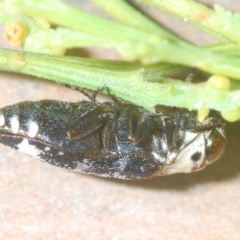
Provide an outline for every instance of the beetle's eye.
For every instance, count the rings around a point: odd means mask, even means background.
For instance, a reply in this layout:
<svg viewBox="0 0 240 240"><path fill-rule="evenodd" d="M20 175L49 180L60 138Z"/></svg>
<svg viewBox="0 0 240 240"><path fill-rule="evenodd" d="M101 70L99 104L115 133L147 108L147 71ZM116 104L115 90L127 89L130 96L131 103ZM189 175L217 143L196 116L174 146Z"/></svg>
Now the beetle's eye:
<svg viewBox="0 0 240 240"><path fill-rule="evenodd" d="M226 136L216 129L211 132L207 140L206 153L206 159L208 164L210 164L220 158L224 151L226 142L225 137Z"/></svg>

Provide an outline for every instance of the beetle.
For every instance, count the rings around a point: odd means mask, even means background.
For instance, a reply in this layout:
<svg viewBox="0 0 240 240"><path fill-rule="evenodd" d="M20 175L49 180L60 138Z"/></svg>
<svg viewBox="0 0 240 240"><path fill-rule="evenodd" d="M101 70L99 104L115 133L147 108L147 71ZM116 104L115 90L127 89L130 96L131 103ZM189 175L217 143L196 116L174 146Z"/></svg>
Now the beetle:
<svg viewBox="0 0 240 240"><path fill-rule="evenodd" d="M9 106L0 109L0 143L23 152L33 157L57 166L69 169L78 172L106 177L125 179L145 179L153 177L178 173L187 173L200 170L218 159L223 154L226 142L223 121L218 113L212 110L202 123L198 121L197 112L183 109L175 109L167 113L161 112L152 113L139 106L116 100L112 102L98 103L96 99L97 91L90 101L84 101L77 103L73 103L53 100L31 101L22 102Z"/></svg>

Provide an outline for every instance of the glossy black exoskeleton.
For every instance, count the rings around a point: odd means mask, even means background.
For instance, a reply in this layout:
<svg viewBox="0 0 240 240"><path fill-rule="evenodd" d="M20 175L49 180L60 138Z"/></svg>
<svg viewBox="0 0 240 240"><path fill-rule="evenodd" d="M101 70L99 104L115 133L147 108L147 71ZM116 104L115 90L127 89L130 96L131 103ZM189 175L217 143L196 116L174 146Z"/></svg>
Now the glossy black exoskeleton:
<svg viewBox="0 0 240 240"><path fill-rule="evenodd" d="M128 103L123 103L119 101L111 103L110 102L99 104L94 101L74 103L50 100L32 102L23 102L0 109L0 143L19 150L33 157L38 158L51 164L78 172L122 179L145 179L160 175L166 175L181 172L190 172L199 170L218 159L223 153L225 146L225 140L224 125L218 113L212 111L202 123L197 120L197 111L176 110L166 114L149 112L142 108Z"/></svg>

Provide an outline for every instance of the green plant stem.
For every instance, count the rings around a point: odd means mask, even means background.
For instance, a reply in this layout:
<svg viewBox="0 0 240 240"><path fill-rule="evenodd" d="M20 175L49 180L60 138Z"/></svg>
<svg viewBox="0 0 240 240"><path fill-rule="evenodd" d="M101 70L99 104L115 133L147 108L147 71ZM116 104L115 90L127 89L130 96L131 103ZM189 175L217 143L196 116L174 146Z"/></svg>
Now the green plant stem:
<svg viewBox="0 0 240 240"><path fill-rule="evenodd" d="M215 74L220 74L228 76L233 78L240 79L240 59L236 57L228 56L222 54L218 54L205 49L199 48L183 42L176 43L168 40L155 39L151 39L147 45L141 44L143 45L136 46L135 53L140 55L139 57L143 62L148 63L154 62L157 58L158 61L169 62L177 64L181 64L187 66L195 67L202 70ZM156 52L160 54L157 57L155 54Z"/></svg>
<svg viewBox="0 0 240 240"><path fill-rule="evenodd" d="M24 14L35 17L41 17L51 22L80 30L84 32L92 34L118 44L117 50L129 60L139 60L145 64L148 64L160 61L195 67L208 72L221 74L235 78L240 80L240 60L236 58L214 53L208 50L197 47L182 41L176 41L163 38L159 35L152 34L108 21L83 12L58 1L39 1L33 0L26 5L26 1L16 0L14 2L17 7L19 3L24 3L17 9ZM58 12L54 10L58 8ZM50 7L49 4L53 4Z"/></svg>
<svg viewBox="0 0 240 240"><path fill-rule="evenodd" d="M157 33L161 35L162 37L166 37L171 39L180 40L177 36L170 32L159 24L158 24L151 20L138 10L132 6L124 0L116 0L112 1L106 0L92 0L105 11L118 20L126 25L127 25L136 29L137 29L152 33Z"/></svg>
<svg viewBox="0 0 240 240"><path fill-rule="evenodd" d="M187 22L215 37L220 40L225 42L229 41L240 42L239 28L240 22L240 14L233 14L225 10L221 7L215 4L215 11L193 0L169 0L165 1L153 0L140 0L140 2L144 3L150 6L154 6L155 7L179 18L186 22Z"/></svg>
<svg viewBox="0 0 240 240"><path fill-rule="evenodd" d="M27 1L23 0L18 0L12 1L11 5L11 1L3 0L0 6L0 8L6 8L6 6L11 6L15 9L15 13L19 13L25 15L35 18L37 17L42 18L52 23L59 25L65 26L91 34L109 39L111 39L116 42L122 42L123 39L127 39L132 38L135 33L135 40L139 37L146 37L146 33L134 29L123 25L114 23L109 21L95 16L70 6L62 2L57 0L53 1L45 0L40 1L36 0ZM10 14L13 9L8 9L4 11L9 11Z"/></svg>
<svg viewBox="0 0 240 240"><path fill-rule="evenodd" d="M173 80L170 81L163 79L161 83L150 83L144 80L144 68L138 68L134 65L123 71L124 63L120 62L120 68L116 62L106 61L86 59L79 58L44 55L0 49L0 66L2 71L12 71L31 75L52 80L93 90L95 90L104 86L108 87L111 93L125 100L130 101L153 112L155 105L160 104L171 106L184 107L190 109L197 109L203 106L209 108L224 112L234 111L240 109L240 90L230 92L217 90L212 88L206 84L196 84Z"/></svg>
<svg viewBox="0 0 240 240"><path fill-rule="evenodd" d="M240 44L236 43L221 43L212 45L204 46L204 48L215 52L218 53L224 54L227 55L235 56L239 56L240 52Z"/></svg>
<svg viewBox="0 0 240 240"><path fill-rule="evenodd" d="M66 28L58 27L55 29L42 29L38 31L32 32L34 33L28 35L24 42L23 46L23 50L28 51L39 53L57 54L56 49L67 49L81 47L89 47L93 46L105 48L116 48L116 43L109 41L107 42L105 38L103 38L84 33L74 30Z"/></svg>

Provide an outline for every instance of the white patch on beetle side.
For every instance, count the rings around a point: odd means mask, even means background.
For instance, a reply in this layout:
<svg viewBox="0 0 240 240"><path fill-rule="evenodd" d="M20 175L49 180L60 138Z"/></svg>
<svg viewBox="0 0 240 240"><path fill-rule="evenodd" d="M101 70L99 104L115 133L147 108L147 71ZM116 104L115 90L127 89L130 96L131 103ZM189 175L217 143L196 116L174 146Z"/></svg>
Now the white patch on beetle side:
<svg viewBox="0 0 240 240"><path fill-rule="evenodd" d="M185 146L195 138L197 137L195 136L199 135L195 132L187 131L184 133L184 138L182 142L183 142L182 145Z"/></svg>
<svg viewBox="0 0 240 240"><path fill-rule="evenodd" d="M40 154L46 154L41 150L36 147L36 146L29 144L29 143L28 139L23 139L23 141L19 144L17 146L19 150L20 151L28 155L36 158L40 158Z"/></svg>
<svg viewBox="0 0 240 240"><path fill-rule="evenodd" d="M1 111L0 116L0 126L4 126L5 122L5 118L3 113Z"/></svg>
<svg viewBox="0 0 240 240"><path fill-rule="evenodd" d="M205 167L206 166L205 159L205 152L206 148L205 141L205 137L206 133L200 133L185 147L181 149L179 153L178 153L174 162L168 166L168 165L164 166L164 169L162 169L162 175L167 175L177 173L187 173L199 170ZM196 160L191 159L196 153L198 153L200 157Z"/></svg>
<svg viewBox="0 0 240 240"><path fill-rule="evenodd" d="M20 127L18 116L14 115L16 116L11 117L10 120L10 128L13 134L17 134L19 130L19 125Z"/></svg>
<svg viewBox="0 0 240 240"><path fill-rule="evenodd" d="M49 151L50 149L47 145L44 149L44 151Z"/></svg>
<svg viewBox="0 0 240 240"><path fill-rule="evenodd" d="M93 164L90 159L83 159L83 160L82 162L78 162L77 165L75 169L72 170L78 172L83 172L83 173L87 170L91 169Z"/></svg>
<svg viewBox="0 0 240 240"><path fill-rule="evenodd" d="M155 159L161 163L163 163L167 160L165 159L163 159L159 153L159 142L156 136L153 136L153 149L154 149L151 153ZM165 141L162 141L161 144L161 149L162 151L166 151L167 150L167 146Z"/></svg>
<svg viewBox="0 0 240 240"><path fill-rule="evenodd" d="M62 156L63 154L64 156L64 152L60 151L59 150L58 155Z"/></svg>
<svg viewBox="0 0 240 240"><path fill-rule="evenodd" d="M39 128L37 123L35 121L29 120L27 124L28 126L28 131L26 132L28 136L32 138L36 137L36 136L38 133Z"/></svg>
<svg viewBox="0 0 240 240"><path fill-rule="evenodd" d="M161 162L162 162L162 160L159 154L158 153L153 151L152 154L155 159Z"/></svg>

